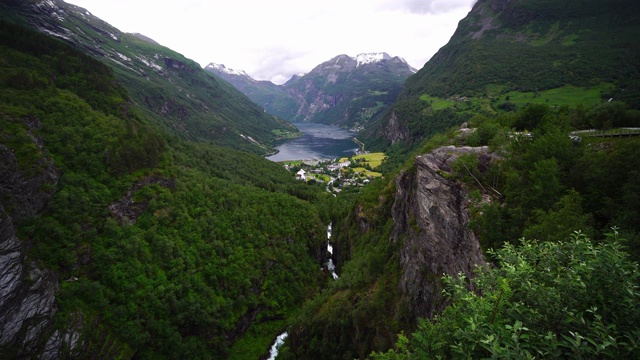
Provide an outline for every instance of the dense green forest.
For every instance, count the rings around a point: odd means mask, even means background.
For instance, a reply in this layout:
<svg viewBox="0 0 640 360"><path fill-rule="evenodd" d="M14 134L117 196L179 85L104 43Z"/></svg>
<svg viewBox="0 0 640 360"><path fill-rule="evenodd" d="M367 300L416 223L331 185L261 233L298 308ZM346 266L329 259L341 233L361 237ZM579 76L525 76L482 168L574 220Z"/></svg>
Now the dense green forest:
<svg viewBox="0 0 640 360"><path fill-rule="evenodd" d="M38 176L43 170L38 158L50 158L61 174L57 183L46 185L52 194L46 212L19 223L19 236L32 245L28 257L57 272L60 279L56 323L61 327L82 318L87 357L148 358L223 358L252 325L253 353L244 353L245 358L257 358L265 352L289 311L316 292L327 276L319 270L326 248L326 230L333 198L321 187L298 182L282 167L261 157L203 143L191 143L172 136L151 123L118 81L109 67L59 41L16 25L0 22L0 63L0 142L17 156L21 176ZM19 349L3 348L0 353L10 357ZM3 192L3 204L11 203L11 192Z"/></svg>
<svg viewBox="0 0 640 360"><path fill-rule="evenodd" d="M617 232L611 232L604 242L594 242L581 233L576 233L558 242L543 242L523 240L516 244L506 244L500 249L490 253L496 260L497 267L480 271L473 281L477 291L469 291L464 278L445 277L443 281L447 284L446 294L451 304L443 313L432 320L421 320L417 331L409 338L401 333L395 350L372 354L371 358L378 360L403 359L486 358L525 359L541 358L550 359L580 358L585 359L631 359L640 356L640 335L637 328L640 312L638 306L640 273L637 264L631 261L620 245Z"/></svg>
<svg viewBox="0 0 640 360"><path fill-rule="evenodd" d="M371 351L378 351L378 358L446 358L503 356L507 358L520 356L571 357L573 353L588 358L601 356L626 357L637 354L639 335L632 325L640 315L637 262L640 258L639 177L640 137L570 137L569 132L610 119L617 126L637 124L639 111L627 109L626 104L611 102L588 109L564 107L554 109L545 105L531 105L520 111L491 116L476 115L468 123L474 130L463 137L457 126L424 142L413 154L423 154L442 145L489 145L492 151L500 155L500 160L489 165L481 163L476 155L460 156L446 176L464 183L469 192L471 221L469 225L476 234L485 253L497 270L479 275L476 293L468 291L463 280L447 279L452 307L434 321L421 320L417 333L400 335L395 352L385 353L402 330L417 329L416 319L402 308L402 295L396 290L399 270L398 250L404 245L390 240L393 196L397 185L395 180L378 180L361 194L355 206L333 227L340 254L340 281L306 304L290 324L291 334L282 353L282 359L309 358L342 359L368 356ZM582 289L571 309L565 309L565 295L576 291ZM412 156L399 168L411 173L415 165ZM504 314L495 299L508 290L511 298L504 297ZM525 284L526 276L546 266L547 270ZM574 277L558 282L569 267ZM546 265L537 259L547 256L557 263ZM568 249L574 249L575 258L566 258ZM476 325L484 331L475 335L471 327ZM486 319L499 316L501 320L486 324ZM580 263L582 267L574 269L568 261ZM624 280L613 296L613 287ZM558 322L556 328L544 325ZM619 300L623 305L612 307ZM393 173L386 179L395 179Z"/></svg>
<svg viewBox="0 0 640 360"><path fill-rule="evenodd" d="M570 358L637 358L640 354L640 272L640 136L612 136L623 127L640 127L638 93L637 2L618 0L607 2L607 11L599 11L603 1L540 1L480 1L447 46L423 69L408 81L393 110L406 137L392 145L390 140L371 133L366 146L385 148L389 158L380 168L385 176L333 198L321 184L298 182L283 167L252 153L266 148L239 141L238 132L224 133L225 121L239 113L256 116L257 107L243 108L243 97L224 98L226 84L215 87L217 80L191 71L192 63L175 53L168 57L176 82L198 85L210 102L189 104L178 90L143 82L123 68L101 62L72 46L19 25L0 20L0 153L16 159L19 179L39 178L53 167L57 175L37 189L50 195L45 211L30 218L17 217L18 236L27 250L25 262L54 271L58 280L54 329L81 329L82 357L138 359L213 358L254 359L262 357L277 334L287 329L289 336L277 359ZM399 285L404 236L393 239L395 202L401 174L416 174L415 157L445 145L487 147L496 158L489 164L473 154L460 156L440 177L457 183L468 195L469 229L476 235L489 266L478 269L474 278L429 275L444 286L444 312L422 320L406 308ZM333 223L334 258L341 278L334 282L322 268L328 256L326 226ZM11 188L0 188L2 215L13 216L17 211ZM122 38L151 57L164 48L125 34ZM173 122L196 108L187 131L172 129ZM25 350L16 344L0 348L0 357L15 358ZM266 123L243 123L233 131L264 132ZM179 99L162 120L156 111L172 95ZM210 119L216 131L199 137ZM210 104L220 117L204 117ZM489 27L482 27L487 15L495 15ZM411 230L423 231L409 215ZM115 49L125 52L125 45L115 42ZM63 356L78 357L70 348ZM604 132L576 132L595 128ZM265 142L276 137L267 131Z"/></svg>

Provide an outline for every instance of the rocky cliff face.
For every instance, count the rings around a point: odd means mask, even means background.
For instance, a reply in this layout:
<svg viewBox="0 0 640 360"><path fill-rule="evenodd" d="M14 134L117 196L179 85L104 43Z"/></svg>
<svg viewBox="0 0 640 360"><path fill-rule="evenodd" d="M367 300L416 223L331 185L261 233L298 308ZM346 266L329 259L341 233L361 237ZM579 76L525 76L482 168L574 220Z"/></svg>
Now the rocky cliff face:
<svg viewBox="0 0 640 360"><path fill-rule="evenodd" d="M444 174L451 171L451 163L461 155L474 153L483 158L481 162L486 163L492 161L492 156L487 147L473 148L447 146L415 158L415 171L406 171L397 178L395 200L391 211L395 223L390 240L403 243L399 255L402 272L399 284L405 306L417 317L431 317L443 310L446 305L441 298L441 284L439 279L443 274L456 275L462 273L471 278L475 266L486 266L478 240L468 226L469 217L468 210L469 199L466 188L457 181L445 178Z"/></svg>
<svg viewBox="0 0 640 360"><path fill-rule="evenodd" d="M36 164L28 169L20 165L14 151L4 145L0 145L0 220L0 357L6 356L20 358L41 354L43 358L58 358L63 345L63 341L48 343L48 334L52 331L53 317L57 310L55 298L58 287L58 280L55 273L41 268L35 263L28 260L25 255L28 249L28 243L18 238L15 222L40 213L44 209L51 193L45 189L55 186L59 177L59 173L52 160L42 156ZM37 119L25 119L25 123L29 129L29 136L40 151L44 151L41 139L34 134L33 130L39 126Z"/></svg>
<svg viewBox="0 0 640 360"><path fill-rule="evenodd" d="M394 112L392 112L389 117L389 119L385 129L386 138L390 141L392 145L398 142L407 140L411 136L407 133L407 129L403 127L401 123L399 122L397 114Z"/></svg>
<svg viewBox="0 0 640 360"><path fill-rule="evenodd" d="M347 354L351 357L366 358L372 351L384 352L396 342L398 332L414 332L417 319L431 317L441 312L447 306L441 295L442 289L441 278L444 273L455 276L461 273L471 277L476 266L487 266L477 238L468 228L469 216L468 212L469 200L465 186L447 173L451 171L453 162L463 154L478 153L481 172L486 170L495 156L487 148L455 147L443 147L415 158L414 166L404 170L374 198L368 198L356 205L351 215L336 222L334 228L334 259L338 259L340 284L309 303L301 311L307 315L295 320L290 328L287 343L293 358L332 358L332 354Z"/></svg>

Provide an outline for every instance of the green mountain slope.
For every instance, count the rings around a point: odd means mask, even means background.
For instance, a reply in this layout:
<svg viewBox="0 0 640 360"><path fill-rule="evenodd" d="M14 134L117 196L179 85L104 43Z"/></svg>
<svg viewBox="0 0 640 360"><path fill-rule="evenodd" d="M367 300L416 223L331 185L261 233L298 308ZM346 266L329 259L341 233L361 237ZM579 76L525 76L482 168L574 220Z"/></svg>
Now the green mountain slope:
<svg viewBox="0 0 640 360"><path fill-rule="evenodd" d="M583 123L596 114L568 108L553 110L545 105L531 105L520 111L484 118L480 126L466 138L458 128L432 137L394 174L367 187L348 213L334 221L334 253L338 254L338 282L304 305L291 321L282 359L322 359L369 358L372 352L383 352L395 346L395 351L380 355L379 359L406 359L457 358L468 353L471 358L484 358L499 355L513 359L524 353L561 358L634 358L638 356L636 322L640 320L640 302L638 262L640 258L640 209L638 201L640 156L640 136L616 136L590 137L587 132L580 142L567 136L574 122ZM469 249L482 248L486 261L492 263L469 290L475 264L483 265ZM513 134L514 124L529 122L532 133ZM633 110L617 114L634 118L640 124L640 113ZM616 345L602 347L606 339L616 339ZM581 345L575 343L575 333L580 333ZM468 147L470 143L492 147ZM501 249L500 256L489 249Z"/></svg>
<svg viewBox="0 0 640 360"><path fill-rule="evenodd" d="M574 133L575 129L640 126L637 94L639 75L637 1L479 1L451 40L422 70L408 79L400 97L370 135L369 143L394 151L406 151L392 173L365 190L348 213L334 222L339 281L304 306L293 320L281 359L311 359L372 358L381 359L484 358L634 358L638 356L636 322L640 319L637 262L640 257L640 213L637 200L640 139L636 130ZM470 244L480 247L489 266L472 282ZM457 256L445 253L449 245Z"/></svg>
<svg viewBox="0 0 640 360"><path fill-rule="evenodd" d="M640 45L636 40L640 34L640 6L637 2L620 0L608 1L593 0L583 1L519 1L479 0L467 17L461 21L453 37L418 73L407 80L398 101L380 121L378 128L368 133L368 139L374 144L385 146L396 143L411 143L464 121L474 113L490 113L522 107L528 103L542 102L550 106L581 103L593 105L612 99L625 102L633 108L640 108ZM544 93L551 90L559 91L561 95Z"/></svg>
<svg viewBox="0 0 640 360"><path fill-rule="evenodd" d="M272 152L272 142L277 138L276 133L298 132L293 126L282 120L264 113L262 109L254 104L245 96L227 83L210 76L191 60L140 35L123 33L81 8L57 0L33 2L11 1L2 4L2 12L8 17L25 22L42 32L57 37L98 58L113 68L118 79L127 89L132 99L145 110L146 115L167 129L186 139L211 142L220 145L263 154Z"/></svg>
<svg viewBox="0 0 640 360"><path fill-rule="evenodd" d="M268 81L259 81L252 78L243 71L230 69L221 64L210 63L204 69L210 73L214 74L228 82L247 96L258 105L264 108L268 113L288 121L293 121L292 112L299 106L293 97L287 95L284 86L280 86Z"/></svg>
<svg viewBox="0 0 640 360"><path fill-rule="evenodd" d="M251 328L252 335L246 355L255 359L263 354L282 325L282 319L327 280L319 270L326 245L326 220L319 217L332 198L320 187L301 183L279 165L259 156L201 142L189 142L175 136L166 136L136 103L108 66L58 40L19 26L0 20L0 166L3 174L0 183L0 241L18 237L26 251L6 258L3 242L2 278L12 280L0 297L0 315L23 314L20 322L0 323L3 333L0 345L0 358L59 357L122 358L227 358L233 345ZM20 290L43 285L36 275L47 272L53 280L47 293L56 294L50 303ZM5 260L11 258L23 262L29 271L15 273ZM41 192L48 199L41 209L28 210ZM50 317L30 308L42 303ZM17 233L11 233L11 221L17 228ZM16 280L25 287L13 287Z"/></svg>

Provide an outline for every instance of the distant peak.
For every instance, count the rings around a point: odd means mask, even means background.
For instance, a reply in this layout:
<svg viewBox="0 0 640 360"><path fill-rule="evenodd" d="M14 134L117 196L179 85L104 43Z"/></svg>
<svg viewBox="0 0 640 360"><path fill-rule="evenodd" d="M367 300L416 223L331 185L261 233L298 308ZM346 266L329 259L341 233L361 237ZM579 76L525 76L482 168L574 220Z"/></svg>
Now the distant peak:
<svg viewBox="0 0 640 360"><path fill-rule="evenodd" d="M245 71L228 68L223 64L209 63L205 68L205 70L209 70L216 71L223 73L234 75L244 76L249 77L249 76Z"/></svg>
<svg viewBox="0 0 640 360"><path fill-rule="evenodd" d="M379 52L377 53L363 53L356 56L355 59L357 62L357 66L365 65L366 64L375 63L379 62L383 60L388 60L392 58L390 55L385 52Z"/></svg>

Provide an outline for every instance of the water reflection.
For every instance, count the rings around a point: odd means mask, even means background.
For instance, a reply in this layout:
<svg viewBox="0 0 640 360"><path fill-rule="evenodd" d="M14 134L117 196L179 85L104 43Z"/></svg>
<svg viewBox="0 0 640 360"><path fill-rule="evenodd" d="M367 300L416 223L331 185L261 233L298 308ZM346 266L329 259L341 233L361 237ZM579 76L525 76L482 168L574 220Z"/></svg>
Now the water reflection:
<svg viewBox="0 0 640 360"><path fill-rule="evenodd" d="M280 152L266 158L273 161L299 160L308 159L331 159L339 157L347 157L353 155L358 148L352 140L356 134L348 130L329 125L308 123L293 123L303 134L301 137L286 142L276 147Z"/></svg>

